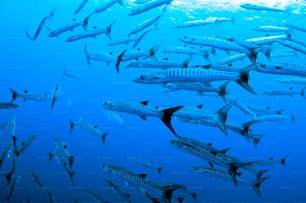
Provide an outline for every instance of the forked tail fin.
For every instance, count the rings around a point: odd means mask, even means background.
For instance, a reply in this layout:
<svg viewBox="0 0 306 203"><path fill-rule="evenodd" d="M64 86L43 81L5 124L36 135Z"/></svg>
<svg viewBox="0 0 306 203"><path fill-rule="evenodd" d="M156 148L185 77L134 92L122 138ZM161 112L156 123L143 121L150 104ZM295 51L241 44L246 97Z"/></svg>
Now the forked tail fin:
<svg viewBox="0 0 306 203"><path fill-rule="evenodd" d="M255 66L253 65L251 65L247 67L240 70L239 71L239 79L236 81L238 84L249 92L256 95L257 94L249 84L248 85L249 79L249 72L254 69Z"/></svg>
<svg viewBox="0 0 306 203"><path fill-rule="evenodd" d="M163 186L162 189L163 189L162 194L162 198L165 203L171 203L171 200L172 194L175 190L185 187L182 185L169 185L167 186Z"/></svg>
<svg viewBox="0 0 306 203"><path fill-rule="evenodd" d="M161 119L163 122L176 137L177 135L171 123L171 119L173 114L174 113L183 107L184 106L175 106L177 107L170 108L163 110L162 109L163 115Z"/></svg>

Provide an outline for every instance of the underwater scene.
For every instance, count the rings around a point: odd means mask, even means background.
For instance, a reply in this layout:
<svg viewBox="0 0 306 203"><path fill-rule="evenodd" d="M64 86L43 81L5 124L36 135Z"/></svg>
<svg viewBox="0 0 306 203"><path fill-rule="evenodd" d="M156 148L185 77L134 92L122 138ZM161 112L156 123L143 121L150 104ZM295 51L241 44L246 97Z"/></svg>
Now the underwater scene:
<svg viewBox="0 0 306 203"><path fill-rule="evenodd" d="M0 57L1 61L0 74L0 202L26 203L88 203L95 202L124 203L176 202L195 203L306 203L306 197L306 62L306 2L302 0L235 0L231 1L221 0L75 0L0 0Z"/></svg>

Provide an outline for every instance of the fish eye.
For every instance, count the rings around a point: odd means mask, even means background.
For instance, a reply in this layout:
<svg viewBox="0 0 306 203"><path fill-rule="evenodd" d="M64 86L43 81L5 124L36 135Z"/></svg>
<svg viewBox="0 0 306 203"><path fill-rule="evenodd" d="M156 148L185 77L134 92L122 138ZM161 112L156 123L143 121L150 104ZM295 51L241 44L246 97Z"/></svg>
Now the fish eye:
<svg viewBox="0 0 306 203"><path fill-rule="evenodd" d="M266 65L265 64L261 64L260 67L264 68Z"/></svg>
<svg viewBox="0 0 306 203"><path fill-rule="evenodd" d="M141 79L145 79L145 75L141 75L140 78Z"/></svg>

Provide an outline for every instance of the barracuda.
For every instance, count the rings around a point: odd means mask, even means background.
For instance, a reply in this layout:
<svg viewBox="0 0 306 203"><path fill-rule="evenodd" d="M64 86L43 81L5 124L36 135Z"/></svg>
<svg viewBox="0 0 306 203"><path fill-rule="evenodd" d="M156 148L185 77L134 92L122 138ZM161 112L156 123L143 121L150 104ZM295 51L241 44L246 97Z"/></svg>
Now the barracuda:
<svg viewBox="0 0 306 203"><path fill-rule="evenodd" d="M112 27L115 23L118 20L116 20L114 21L106 27L104 28L89 30L91 31L86 32L71 36L67 38L66 38L65 42L71 42L86 38L95 37L98 35L103 34L104 34L110 39L112 39L112 34L111 36L112 31Z"/></svg>
<svg viewBox="0 0 306 203"><path fill-rule="evenodd" d="M102 164L101 167L107 172L122 179L123 180L137 187L142 187L162 193L162 198L166 203L170 203L173 191L177 190L178 189L183 188L183 185L174 185L162 186L154 182L150 181L145 178L147 174L137 174L122 167L106 164Z"/></svg>
<svg viewBox="0 0 306 203"><path fill-rule="evenodd" d="M110 0L108 1L95 9L93 13L98 13L102 12L106 10L112 6L116 3L121 4L119 5L123 5L123 0Z"/></svg>
<svg viewBox="0 0 306 203"><path fill-rule="evenodd" d="M189 153L199 158L207 161L211 167L215 166L212 164L214 164L227 168L232 178L232 179L236 186L238 184L236 178L238 168L243 166L248 165L248 163L242 162L233 162L229 160L224 158L225 157L219 155L215 152L211 152L200 147L195 145L193 145L187 142L175 140L170 140L171 144L175 146L175 147L184 151L184 152Z"/></svg>
<svg viewBox="0 0 306 203"><path fill-rule="evenodd" d="M215 87L209 84L202 83L198 82L181 82L169 83L161 84L161 86L167 88L171 90L186 90L198 92L201 96L205 94L207 92L213 92L217 93L225 102L228 92L227 91L227 86L229 83L228 81L218 87Z"/></svg>
<svg viewBox="0 0 306 203"><path fill-rule="evenodd" d="M174 27L179 28L186 28L199 26L203 26L213 24L218 24L226 22L230 22L235 23L235 19L234 18L216 17L210 17L203 20L198 20L188 21L183 23L176 26Z"/></svg>
<svg viewBox="0 0 306 203"><path fill-rule="evenodd" d="M237 82L241 86L251 93L256 94L256 93L251 87L248 83L249 79L249 73L253 68L252 64L251 66L241 69L237 72L220 71L211 69L187 68L189 69L170 69L166 70L142 75L133 80L135 82L145 84L157 84L173 82L202 82L204 83L214 81L231 80Z"/></svg>
<svg viewBox="0 0 306 203"><path fill-rule="evenodd" d="M247 42L253 43L257 45L271 45L272 43L281 41L282 42L284 40L291 39L291 35L289 34L285 34L281 35L267 36L251 38L244 40Z"/></svg>
<svg viewBox="0 0 306 203"><path fill-rule="evenodd" d="M133 29L129 34L129 35L138 33L139 32L144 30L145 29L158 22L159 19L163 16L164 12L163 13L157 16L153 17L150 18L146 20ZM164 10L165 12L165 9Z"/></svg>
<svg viewBox="0 0 306 203"><path fill-rule="evenodd" d="M163 167L156 166L154 163L148 162L136 157L128 157L128 159L133 161L138 164L145 166L151 169L152 170L156 170L159 174L163 168Z"/></svg>
<svg viewBox="0 0 306 203"><path fill-rule="evenodd" d="M150 10L161 6L163 5L167 5L166 6L170 4L174 0L155 0L153 1L149 1L144 4L143 4L137 8L132 10L128 15L130 16L137 15L139 14Z"/></svg>
<svg viewBox="0 0 306 203"><path fill-rule="evenodd" d="M230 148L226 148L222 150L219 150L212 146L212 143L205 143L200 141L196 139L193 139L189 137L179 136L177 136L180 141L181 139L181 141L189 143L189 144L197 146L204 149L205 150L209 150L207 151L213 152L217 154L225 154L228 150L229 152Z"/></svg>
<svg viewBox="0 0 306 203"><path fill-rule="evenodd" d="M12 146L12 143L10 143L7 145L6 146L3 151L0 158L0 168L1 168L3 164L6 157L7 157L8 153Z"/></svg>
<svg viewBox="0 0 306 203"><path fill-rule="evenodd" d="M167 61L148 60L147 60L140 60L142 61L138 61L132 62L125 67L128 68L159 68L163 69L174 68L188 68L188 61L185 61L182 63Z"/></svg>
<svg viewBox="0 0 306 203"><path fill-rule="evenodd" d="M24 101L30 100L35 101L47 101L49 99L47 94L43 95L35 94L31 93L27 90L24 91L24 93L20 93L15 90L11 88L8 89L11 91L12 98L11 96L11 102L12 102L19 98L23 100Z"/></svg>
<svg viewBox="0 0 306 203"><path fill-rule="evenodd" d="M212 177L217 177L222 179L231 181L232 179L231 174L226 171L224 171L219 169L204 167L200 167L196 166L198 167L193 167L193 168L196 172L205 174ZM255 192L259 195L261 195L260 188L261 183L268 179L268 177L261 178L261 177L266 170L261 170L263 171L258 172L257 177L255 180L251 180L240 176L241 174L242 173L238 173L237 176L237 182L250 185L252 186Z"/></svg>
<svg viewBox="0 0 306 203"><path fill-rule="evenodd" d="M238 43L235 43L235 41L221 38L205 36L203 37L190 37L184 36L184 38L179 40L186 43L191 44L207 46L227 51L234 51L246 54L249 58L252 63L255 65L258 52L255 48L250 48L243 46Z"/></svg>
<svg viewBox="0 0 306 203"><path fill-rule="evenodd" d="M306 45L305 47L302 43L286 40L278 40L277 42L284 46L299 52L305 54L306 54Z"/></svg>
<svg viewBox="0 0 306 203"><path fill-rule="evenodd" d="M267 64L259 63L261 64L257 64L256 68L254 70L258 71L259 72L275 74L293 75L302 76L306 76L306 65L304 64L299 64L281 63L277 63Z"/></svg>
<svg viewBox="0 0 306 203"><path fill-rule="evenodd" d="M146 120L147 115L148 116L160 118L163 122L174 135L176 135L176 133L174 129L171 124L171 118L174 112L175 112L182 108L184 106L178 106L165 109L161 110L157 110L156 107L151 106L147 106L148 101L144 101L140 103L121 100L115 100L111 101L105 101L103 105L106 109L114 111L123 112L138 115L143 119Z"/></svg>
<svg viewBox="0 0 306 203"><path fill-rule="evenodd" d="M108 202L104 200L101 196L94 192L90 190L87 190L88 194L91 196L96 200L101 203L108 203Z"/></svg>
<svg viewBox="0 0 306 203"><path fill-rule="evenodd" d="M10 102L0 102L0 110L3 109L14 109L18 107L18 105ZM1 131L1 126L0 129Z"/></svg>
<svg viewBox="0 0 306 203"><path fill-rule="evenodd" d="M106 132L101 132L96 125L92 125L82 120L84 119L80 118L79 118L75 121L70 121L70 131L72 132L75 126L77 126L83 129L91 134L95 137L97 136L102 139L102 144L105 144L106 135L107 137L108 133Z"/></svg>
<svg viewBox="0 0 306 203"><path fill-rule="evenodd" d="M82 9L84 6L85 8L85 6L88 2L88 0L82 0L80 4L79 3L78 8L77 6L74 12L74 14L75 14L79 13Z"/></svg>
<svg viewBox="0 0 306 203"><path fill-rule="evenodd" d="M71 31L76 28L82 25L84 25L84 21L82 22L73 22L67 25L65 25L61 27L51 31L50 32L48 36L49 37L54 37L58 36L63 33L69 31Z"/></svg>
<svg viewBox="0 0 306 203"><path fill-rule="evenodd" d="M184 107L175 112L173 115L174 116L180 120L201 120L205 122L209 125L214 124L226 135L228 135L225 124L225 122L227 118L227 113L229 110L234 104L234 102L232 102L217 110L219 111L214 112L205 110L203 110L201 106L196 108L197 107Z"/></svg>
<svg viewBox="0 0 306 203"><path fill-rule="evenodd" d="M266 91L263 93L264 95L273 96L287 95L289 96L298 95L303 97L304 99L305 97L305 89L306 87L302 88L303 89L296 90L291 87L288 89L278 90Z"/></svg>
<svg viewBox="0 0 306 203"><path fill-rule="evenodd" d="M122 190L121 188L109 179L107 179L105 180L108 185L120 196L126 201L129 203L133 203L132 202L130 198L131 195Z"/></svg>
<svg viewBox="0 0 306 203"><path fill-rule="evenodd" d="M213 53L213 50L204 50L204 51L193 48L182 46L175 46L171 47L168 47L161 51L164 53L170 53L181 54L185 54L190 56L197 55L204 57L206 59L208 59L209 53Z"/></svg>
<svg viewBox="0 0 306 203"><path fill-rule="evenodd" d="M285 83L296 84L304 84L305 86L306 82L306 78L302 77L291 78L285 77L284 78L276 79L277 82Z"/></svg>

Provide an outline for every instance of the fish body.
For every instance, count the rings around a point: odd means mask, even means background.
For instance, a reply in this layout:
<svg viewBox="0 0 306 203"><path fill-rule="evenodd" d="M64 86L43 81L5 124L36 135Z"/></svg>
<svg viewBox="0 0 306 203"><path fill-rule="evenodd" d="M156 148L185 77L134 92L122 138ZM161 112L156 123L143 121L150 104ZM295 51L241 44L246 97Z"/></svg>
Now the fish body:
<svg viewBox="0 0 306 203"><path fill-rule="evenodd" d="M171 123L171 118L174 112L183 107L181 106L177 106L162 110L157 110L155 107L147 105L148 101L145 101L140 103L121 100L113 100L111 101L105 101L103 105L106 109L114 111L123 112L137 115L141 117L142 119L146 120L147 116L160 118L173 134L176 135L176 133Z"/></svg>
<svg viewBox="0 0 306 203"><path fill-rule="evenodd" d="M204 19L200 20L196 20L190 21L185 22L174 27L177 28L187 28L191 27L204 26L212 24L218 24L226 22L234 22L234 18L216 17L211 17Z"/></svg>
<svg viewBox="0 0 306 203"><path fill-rule="evenodd" d="M82 0L78 6L79 7L76 7L75 11L74 9L74 14L76 14L80 12L86 5L88 2L88 0Z"/></svg>
<svg viewBox="0 0 306 203"><path fill-rule="evenodd" d="M24 152L26 148L27 148L31 145L34 140L35 142L35 140L37 136L35 135L31 135L26 141L22 142L21 146L18 147L17 145L17 149L14 150L14 152L17 157L22 153Z"/></svg>
<svg viewBox="0 0 306 203"><path fill-rule="evenodd" d="M163 167L156 166L154 163L148 162L136 157L129 157L128 159L133 161L139 164L147 167L151 169L152 170L157 170L158 172L159 173L160 173Z"/></svg>
<svg viewBox="0 0 306 203"><path fill-rule="evenodd" d="M173 191L183 187L182 185L176 185L162 186L154 182L150 181L145 178L146 174L137 174L131 171L119 166L117 166L106 164L102 164L101 167L107 172L137 187L145 188L162 193L162 198L166 203L170 203Z"/></svg>
<svg viewBox="0 0 306 203"><path fill-rule="evenodd" d="M121 188L109 179L107 179L105 180L108 185L120 196L129 203L133 203L132 202L130 198L131 195L122 190Z"/></svg>
<svg viewBox="0 0 306 203"><path fill-rule="evenodd" d="M0 110L3 109L16 109L18 106L19 105L9 102L0 102Z"/></svg>
<svg viewBox="0 0 306 203"><path fill-rule="evenodd" d="M87 190L88 194L94 198L96 200L101 203L109 203L106 201L99 195L93 191L91 190Z"/></svg>
<svg viewBox="0 0 306 203"><path fill-rule="evenodd" d="M306 65L304 64L300 64L282 63L277 63L265 64L261 63L256 65L254 70L265 73L277 74L288 75L305 76L306 76Z"/></svg>
<svg viewBox="0 0 306 203"><path fill-rule="evenodd" d="M105 142L106 136L109 134L105 132L104 133L100 131L96 125L92 125L82 120L84 119L80 118L75 121L70 121L70 128L71 132L72 132L75 126L79 126L78 127L83 129L91 134L95 137L97 137L96 136L101 138L103 145Z"/></svg>
<svg viewBox="0 0 306 203"><path fill-rule="evenodd" d="M285 77L275 80L282 83L298 84L302 84L306 85L306 78L302 77L294 77L296 78L290 77Z"/></svg>
<svg viewBox="0 0 306 203"><path fill-rule="evenodd" d="M71 42L86 38L90 38L93 37L93 38L99 35L104 34L109 38L112 39L111 33L112 31L112 26L115 24L116 20L114 21L106 27L105 28L101 28L93 29L87 32L82 33L70 36L71 37L66 38L65 42Z"/></svg>
<svg viewBox="0 0 306 203"><path fill-rule="evenodd" d="M129 35L134 34L135 34L142 31L156 23L157 23L162 16L164 14L160 14L160 15L152 17L146 20L140 24L135 27L129 34Z"/></svg>
<svg viewBox="0 0 306 203"><path fill-rule="evenodd" d="M56 37L65 32L70 31L71 31L76 28L84 24L82 23L84 22L73 22L69 24L68 24L54 30L50 31L48 37Z"/></svg>
<svg viewBox="0 0 306 203"><path fill-rule="evenodd" d="M276 35L266 36L251 38L246 39L245 41L251 43L255 44L259 46L266 45L270 45L275 42L281 42L283 41L291 38L291 35L289 34L283 34L281 35Z"/></svg>
<svg viewBox="0 0 306 203"><path fill-rule="evenodd" d="M288 40L278 40L277 42L284 46L296 51L297 51L303 54L306 54L306 46L301 43L296 42Z"/></svg>
<svg viewBox="0 0 306 203"><path fill-rule="evenodd" d="M276 26L270 25L266 25L268 26L258 26L251 28L254 30L264 32L289 32L290 30L290 29L286 27Z"/></svg>
<svg viewBox="0 0 306 203"><path fill-rule="evenodd" d="M123 5L123 0L108 0L108 1L95 9L94 12L94 13L98 14L96 13L100 13L108 9L114 5L116 3L121 4L119 5Z"/></svg>
<svg viewBox="0 0 306 203"><path fill-rule="evenodd" d="M222 65L227 64L238 61L242 60L247 57L247 55L243 53L239 54L237 54L224 58L216 60L216 64Z"/></svg>
<svg viewBox="0 0 306 203"><path fill-rule="evenodd" d="M49 99L47 95L46 94L44 95L35 94L31 93L26 90L25 89L24 93L20 93L15 90L11 88L8 89L10 90L12 95L11 102L12 102L19 98L20 99L24 101L30 100L35 101L45 101Z"/></svg>
<svg viewBox="0 0 306 203"><path fill-rule="evenodd" d="M214 168L202 167L193 167L193 168L196 172L205 174L212 177L217 177L222 179L231 181L232 179L231 174L226 171ZM268 177L262 178L261 177L263 172L265 172L266 171L261 171L261 175L260 173L255 180L251 180L240 176L241 175L237 175L237 182L240 183L251 185L256 193L259 195L261 195L260 191L260 187L261 183L268 179Z"/></svg>
<svg viewBox="0 0 306 203"><path fill-rule="evenodd" d="M27 26L25 29L25 33L28 38L33 41L35 41L39 35L41 31L41 30L43 27L45 23L49 17L50 16L45 16L40 22L37 29L36 30L36 31L33 36L33 37L28 33Z"/></svg>
<svg viewBox="0 0 306 203"><path fill-rule="evenodd" d="M215 81L230 80L235 81L244 88L251 93L256 94L254 90L248 85L248 77L249 72L253 67L247 67L236 72L220 71L219 70L207 69L192 68L184 69L168 69L163 71L155 72L147 74L144 74L134 79L133 81L138 83L145 84L158 84L174 82L200 82L205 83Z"/></svg>
<svg viewBox="0 0 306 203"><path fill-rule="evenodd" d="M1 168L4 162L5 158L6 158L8 153L12 146L12 143L9 143L3 150L1 154L0 161L0 168Z"/></svg>
<svg viewBox="0 0 306 203"><path fill-rule="evenodd" d="M163 5L167 5L171 4L172 0L153 0L148 2L144 4L143 4L137 8L132 10L128 15L130 16L137 15L141 13L146 12L152 9L159 7Z"/></svg>
<svg viewBox="0 0 306 203"><path fill-rule="evenodd" d="M239 5L241 6L239 7L249 10L265 11L272 12L277 12L284 13L288 14L288 12L289 11L278 8L271 7L254 4L248 3L243 3Z"/></svg>

